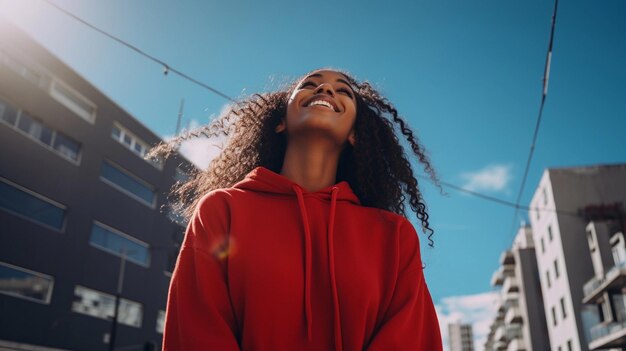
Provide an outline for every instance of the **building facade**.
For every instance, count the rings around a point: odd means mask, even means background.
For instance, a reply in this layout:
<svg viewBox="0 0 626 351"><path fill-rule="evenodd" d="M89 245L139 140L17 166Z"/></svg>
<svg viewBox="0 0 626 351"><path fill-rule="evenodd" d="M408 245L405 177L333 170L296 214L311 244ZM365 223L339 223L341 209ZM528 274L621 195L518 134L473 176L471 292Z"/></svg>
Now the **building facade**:
<svg viewBox="0 0 626 351"><path fill-rule="evenodd" d="M532 231L529 225L524 225L519 228L511 248L503 252L500 259L500 266L492 278L492 286L500 288L500 298L495 318L490 327L490 331L486 340L485 349L489 351L545 351L550 350L546 327L542 296L539 281Z"/></svg>
<svg viewBox="0 0 626 351"><path fill-rule="evenodd" d="M161 139L66 65L18 29L4 21L0 22L0 190L0 350L107 350L114 333L116 349L140 348L147 343L160 347L168 286L178 247L184 235L185 223L168 211L166 194L174 183L190 170L191 164L179 156L166 161L148 161L143 158L147 150ZM116 328L112 322L119 287L121 288Z"/></svg>
<svg viewBox="0 0 626 351"><path fill-rule="evenodd" d="M473 339L472 324L465 324L458 322L456 323L450 323L448 326L449 335L450 351L474 351Z"/></svg>
<svg viewBox="0 0 626 351"><path fill-rule="evenodd" d="M597 349L594 342L604 331L592 334L592 330L601 331L600 312L595 304L586 302L599 301L596 290L584 287L596 284L589 280L593 278L600 279L604 272L600 267L612 267L610 255L597 256L603 261L594 265L590 254L589 233L595 225L585 213L588 206L621 203L626 200L626 164L560 168L547 169L544 173L530 203L531 208L546 209L539 211L531 211L530 218L534 242L538 246L536 256L545 308L546 319L551 350L564 351ZM614 232L599 237L597 245L599 250L610 250L610 243L604 243L606 237ZM594 272L594 266L600 270Z"/></svg>
<svg viewBox="0 0 626 351"><path fill-rule="evenodd" d="M624 235L624 230L626 226L623 207L622 203L587 206L584 210L584 219L589 222L586 227L587 238L594 274L583 287L583 303L592 306L597 314L597 324L584 326L590 329L589 350L611 349L620 350L626 350L626 251Z"/></svg>

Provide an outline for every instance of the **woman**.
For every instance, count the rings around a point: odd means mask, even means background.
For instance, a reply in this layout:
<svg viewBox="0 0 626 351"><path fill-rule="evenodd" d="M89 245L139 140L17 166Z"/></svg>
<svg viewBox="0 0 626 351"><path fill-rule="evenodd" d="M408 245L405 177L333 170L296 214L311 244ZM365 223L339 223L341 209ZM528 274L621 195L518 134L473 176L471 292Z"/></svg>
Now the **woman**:
<svg viewBox="0 0 626 351"><path fill-rule="evenodd" d="M417 232L404 215L405 191L432 245L428 215L410 165L394 132L392 121L397 123L434 183L440 185L424 150L393 106L366 82L359 83L347 74L334 69L319 69L306 75L281 91L254 96L233 106L216 121L201 129L154 148L149 156L168 156L183 140L200 135L230 135L229 142L207 170L194 173L191 180L175 188L179 208L190 220L170 285L163 342L164 350L442 350L437 316L424 277Z"/></svg>

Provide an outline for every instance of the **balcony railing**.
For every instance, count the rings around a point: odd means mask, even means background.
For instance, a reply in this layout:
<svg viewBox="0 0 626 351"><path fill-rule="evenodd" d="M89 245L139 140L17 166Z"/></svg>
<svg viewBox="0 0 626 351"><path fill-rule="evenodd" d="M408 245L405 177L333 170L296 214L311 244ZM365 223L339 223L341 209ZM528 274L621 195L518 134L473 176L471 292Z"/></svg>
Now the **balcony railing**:
<svg viewBox="0 0 626 351"><path fill-rule="evenodd" d="M509 351L522 351L526 350L524 344L523 340L521 336L513 339L509 342L506 350Z"/></svg>
<svg viewBox="0 0 626 351"><path fill-rule="evenodd" d="M618 322L614 322L605 324L599 324L591 328L590 333L591 337L591 341L588 347L593 350L598 349L602 349L615 346L617 346L612 343L617 339L624 338L626 334L626 321L622 321Z"/></svg>
<svg viewBox="0 0 626 351"><path fill-rule="evenodd" d="M620 262L607 271L603 277L598 278L594 277L584 284L583 288L584 296L587 297L593 294L598 288L606 283L611 281L618 277L622 273L622 269L626 269L626 262Z"/></svg>

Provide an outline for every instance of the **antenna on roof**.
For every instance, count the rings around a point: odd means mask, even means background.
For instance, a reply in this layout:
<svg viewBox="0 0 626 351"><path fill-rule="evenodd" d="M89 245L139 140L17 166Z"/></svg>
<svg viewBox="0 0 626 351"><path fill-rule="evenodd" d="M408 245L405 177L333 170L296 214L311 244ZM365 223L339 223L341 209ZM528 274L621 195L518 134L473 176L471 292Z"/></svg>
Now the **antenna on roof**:
<svg viewBox="0 0 626 351"><path fill-rule="evenodd" d="M181 101L179 109L178 117L176 126L176 130L175 135L178 136L180 129L181 122L182 120L184 104L184 98L182 98Z"/></svg>

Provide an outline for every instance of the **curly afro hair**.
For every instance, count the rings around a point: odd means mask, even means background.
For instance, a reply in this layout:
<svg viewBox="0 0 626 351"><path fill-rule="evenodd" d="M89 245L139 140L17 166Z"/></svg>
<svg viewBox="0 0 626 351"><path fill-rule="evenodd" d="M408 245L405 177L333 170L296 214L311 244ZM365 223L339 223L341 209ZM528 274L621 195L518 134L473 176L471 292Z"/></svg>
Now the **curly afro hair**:
<svg viewBox="0 0 626 351"><path fill-rule="evenodd" d="M406 192L411 207L421 222L422 231L428 235L429 244L432 248L434 230L430 228L426 206L410 163L394 129L395 123L434 184L443 192L437 176L423 146L393 105L366 81L359 82L343 70L324 68L343 74L351 85L356 95L355 145L347 143L341 152L337 169L336 182L347 181L364 206L387 210L406 217L405 208ZM167 158L177 151L183 141L201 137L211 138L222 135L228 137L228 142L217 157L212 160L206 170L191 169L187 180L177 182L169 193L172 208L188 220L201 197L211 190L230 187L244 178L246 174L258 166L263 166L277 173L281 171L287 144L285 133L276 133L275 129L286 114L288 99L300 80L316 69L283 86L277 91L252 95L235 101L216 118L206 125L158 144L147 153L146 158Z"/></svg>

